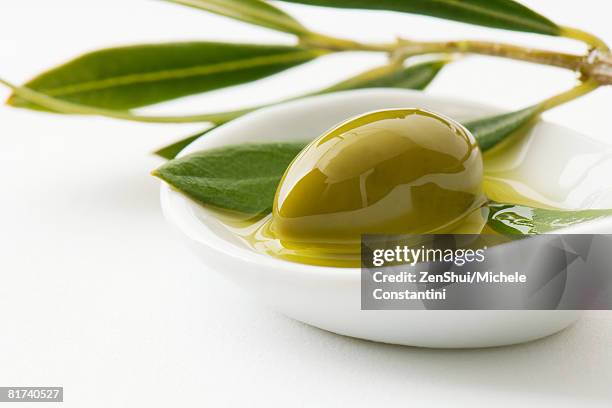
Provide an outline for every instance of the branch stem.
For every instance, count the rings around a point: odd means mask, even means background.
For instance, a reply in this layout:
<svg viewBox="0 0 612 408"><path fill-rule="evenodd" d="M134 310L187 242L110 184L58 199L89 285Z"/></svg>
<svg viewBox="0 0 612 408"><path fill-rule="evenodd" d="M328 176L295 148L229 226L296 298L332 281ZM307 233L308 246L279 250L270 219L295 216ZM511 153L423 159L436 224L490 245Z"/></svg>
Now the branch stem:
<svg viewBox="0 0 612 408"><path fill-rule="evenodd" d="M562 36L584 42L592 48L588 54L574 54L520 46L510 44L473 40L434 42L423 42L399 39L395 43L377 44L365 44L318 34L313 34L307 37L301 37L301 44L336 51L369 51L389 53L390 57L395 60L404 60L412 56L428 54L473 54L500 57L562 68L576 72L586 79L592 79L603 85L612 85L612 56L609 48L602 40L591 34L574 28L562 27Z"/></svg>
<svg viewBox="0 0 612 408"><path fill-rule="evenodd" d="M605 52L610 53L610 48L604 41L598 37L592 34L576 28L564 26L561 26L561 36L583 42L588 45L592 48Z"/></svg>
<svg viewBox="0 0 612 408"><path fill-rule="evenodd" d="M387 44L363 43L347 39L324 35L324 34L313 32L309 32L308 34L299 37L299 43L304 46L312 48L329 50L332 51L359 51L382 52L392 53L396 49L397 45L395 44Z"/></svg>
<svg viewBox="0 0 612 408"><path fill-rule="evenodd" d="M584 56L565 53L561 53L545 50L492 42L465 40L463 41L433 42L421 42L403 41L404 45L395 52L403 58L418 55L434 53L460 53L475 54L507 58L540 64L549 65L572 70L578 71L582 68L585 58Z"/></svg>
<svg viewBox="0 0 612 408"><path fill-rule="evenodd" d="M601 84L591 79L580 83L576 86L567 91L561 93L553 96L539 103L539 112L541 113L571 101L591 92L598 88Z"/></svg>
<svg viewBox="0 0 612 408"><path fill-rule="evenodd" d="M397 51L403 59L410 56L433 53L455 53L474 54L501 57L528 62L568 69L578 73L582 78L592 79L602 85L612 85L612 57L609 52L601 48L592 51L587 55L579 55L518 46L508 44L480 41L468 41L432 42L407 42L405 46Z"/></svg>

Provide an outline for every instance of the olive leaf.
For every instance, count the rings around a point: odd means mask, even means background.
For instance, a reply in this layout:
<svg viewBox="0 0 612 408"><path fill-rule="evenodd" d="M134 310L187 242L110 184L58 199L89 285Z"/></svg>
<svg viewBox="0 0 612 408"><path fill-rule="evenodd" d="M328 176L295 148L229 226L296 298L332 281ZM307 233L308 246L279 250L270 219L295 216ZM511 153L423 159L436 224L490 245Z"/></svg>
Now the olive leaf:
<svg viewBox="0 0 612 408"><path fill-rule="evenodd" d="M330 7L342 8L396 11L431 16L473 24L496 28L552 35L560 35L560 27L545 17L526 7L517 2L510 0L282 0L288 2Z"/></svg>
<svg viewBox="0 0 612 408"><path fill-rule="evenodd" d="M251 214L267 213L271 211L275 192L283 174L295 156L304 148L307 142L300 143L275 143L238 145L202 151L168 162L154 171L153 175L158 177L192 198L204 204L228 210Z"/></svg>
<svg viewBox="0 0 612 408"><path fill-rule="evenodd" d="M277 30L299 35L308 33L307 29L295 19L279 9L264 1L256 0L164 0L166 1L199 9L218 14L253 24Z"/></svg>
<svg viewBox="0 0 612 408"><path fill-rule="evenodd" d="M473 135L477 141L481 150L486 151L493 147L523 127L533 122L538 116L540 112L540 105L536 105L517 111L493 116L464 123L464 125Z"/></svg>
<svg viewBox="0 0 612 408"><path fill-rule="evenodd" d="M363 88L382 87L386 87L410 89L422 90L433 80L440 71L450 60L436 60L416 64L406 67L384 66L373 69L360 74L354 77L338 83L319 91L302 96L306 96L322 94L338 91ZM207 129L207 130L180 140L162 148L153 153L165 159L173 159L185 147L198 138L214 128ZM245 113L249 112L245 109Z"/></svg>
<svg viewBox="0 0 612 408"><path fill-rule="evenodd" d="M531 235L545 233L584 222L612 216L612 209L572 210L556 210L530 207L522 205L499 203L492 202L489 205L488 225L496 231L505 234Z"/></svg>
<svg viewBox="0 0 612 408"><path fill-rule="evenodd" d="M285 46L219 43L211 42L186 42L143 45L106 49L86 54L66 64L46 72L25 84L27 88L61 100L88 106L117 110L131 109L190 95L257 80L309 61L324 53L324 51ZM42 109L13 94L7 102L14 106Z"/></svg>
<svg viewBox="0 0 612 408"><path fill-rule="evenodd" d="M449 61L448 59L425 62L411 65L407 67L399 67L392 65L387 65L370 70L314 93L315 94L322 94L345 90L382 87L423 90L430 84L440 71Z"/></svg>

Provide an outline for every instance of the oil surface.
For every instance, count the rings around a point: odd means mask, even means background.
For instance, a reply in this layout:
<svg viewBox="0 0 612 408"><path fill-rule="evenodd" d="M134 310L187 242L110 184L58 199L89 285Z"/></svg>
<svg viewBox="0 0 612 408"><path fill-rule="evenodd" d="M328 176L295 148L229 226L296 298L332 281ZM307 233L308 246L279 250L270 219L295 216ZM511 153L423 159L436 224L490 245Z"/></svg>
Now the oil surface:
<svg viewBox="0 0 612 408"><path fill-rule="evenodd" d="M329 248L358 245L362 234L385 234L447 232L485 202L482 186L483 167L481 154L473 137L458 123L430 112L416 109L378 111L363 115L345 122L310 143L296 158L289 167L280 183L275 199L270 231L288 247Z"/></svg>
<svg viewBox="0 0 612 408"><path fill-rule="evenodd" d="M460 233L472 234L493 233L486 225L487 214L486 197L499 201L542 207L555 207L516 179L514 173L501 171L484 172L482 156L473 137L458 123L433 113L416 109L376 111L345 122L310 143L296 158L286 172L277 191L273 213L262 218L242 218L224 214L219 217L229 229L255 251L290 261L323 266L360 267L360 240L362 234ZM487 166L497 170L505 157L503 151L486 157Z"/></svg>

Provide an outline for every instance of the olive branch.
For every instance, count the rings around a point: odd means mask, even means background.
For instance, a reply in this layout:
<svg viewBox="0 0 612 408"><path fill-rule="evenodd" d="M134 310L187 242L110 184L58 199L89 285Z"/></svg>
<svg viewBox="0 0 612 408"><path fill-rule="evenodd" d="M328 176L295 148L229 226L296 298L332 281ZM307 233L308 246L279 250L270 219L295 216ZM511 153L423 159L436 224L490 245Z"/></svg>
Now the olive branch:
<svg viewBox="0 0 612 408"><path fill-rule="evenodd" d="M287 13L268 2L260 0L161 0L201 10L293 35L296 39L293 46L195 42L139 45L99 50L82 56L41 74L21 87L1 78L0 83L12 89L8 104L17 107L67 114L95 115L124 120L157 123L182 123L205 122L215 127L261 107L257 106L231 111L183 115L147 115L135 113L134 109L186 96L251 82L308 62L324 55L354 51L385 53L388 57L387 63L361 73L329 87L292 98L297 99L316 94L371 87L386 87L422 89L433 80L443 66L453 61L457 55L483 55L517 60L567 69L576 73L578 82L574 87L521 110L465 124L472 131L484 150L492 147L547 110L577 98L603 85L612 85L612 55L608 46L596 36L579 29L558 25L540 14L512 0L377 0L284 0L288 2L339 8L385 10L425 15L488 27L562 37L579 41L587 45L583 54L572 54L496 42L464 40L437 42L426 42L400 38L391 43L365 43L315 32ZM160 156L172 158L187 144L206 131L203 131L157 151ZM418 64L411 62L417 57L427 56L429 60Z"/></svg>

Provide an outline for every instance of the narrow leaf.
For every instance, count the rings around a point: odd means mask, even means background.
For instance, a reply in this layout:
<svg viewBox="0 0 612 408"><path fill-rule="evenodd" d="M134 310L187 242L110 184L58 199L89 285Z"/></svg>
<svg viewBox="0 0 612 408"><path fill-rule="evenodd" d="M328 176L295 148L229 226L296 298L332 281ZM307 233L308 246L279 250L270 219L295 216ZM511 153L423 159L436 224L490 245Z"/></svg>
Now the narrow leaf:
<svg viewBox="0 0 612 408"><path fill-rule="evenodd" d="M395 68L391 69L387 66L376 68L312 94L304 95L304 96L328 93L332 92L352 89L376 87L389 87L422 90L429 84L446 64L449 60L435 60L437 61L426 62L399 69ZM184 148L199 137L213 129L212 128L205 131L178 141L172 144L162 148L155 152L158 156L168 159L173 159Z"/></svg>
<svg viewBox="0 0 612 408"><path fill-rule="evenodd" d="M203 131L197 133L186 138L176 141L176 142L159 149L153 153L157 155L168 160L173 159L186 147L201 136L202 136L215 128L214 126Z"/></svg>
<svg viewBox="0 0 612 408"><path fill-rule="evenodd" d="M250 214L266 213L271 211L274 195L278 184L284 172L294 158L307 143L274 143L251 145L239 145L203 151L170 161L153 172L153 174L194 199L204 204L229 210Z"/></svg>
<svg viewBox="0 0 612 408"><path fill-rule="evenodd" d="M584 222L612 216L612 209L578 210L556 210L528 207L529 206L499 203L490 203L489 208L488 225L496 231L505 234L531 235L545 233Z"/></svg>
<svg viewBox="0 0 612 408"><path fill-rule="evenodd" d="M482 151L486 151L492 148L524 127L534 122L540 111L538 105L509 113L483 118L463 124L472 132ZM407 68L398 74L394 74L369 80L361 80L351 79L347 80L315 93L320 94L351 89L374 87L394 87L416 89L422 89L432 80L444 63L437 62L435 63L426 63ZM206 132L194 136L190 136L155 152L159 156L169 159L174 158L181 150Z"/></svg>
<svg viewBox="0 0 612 408"><path fill-rule="evenodd" d="M471 131L478 143L482 151L488 150L516 132L521 128L526 125L533 122L535 118L539 115L540 109L539 105L535 105L521 110L509 113L487 117L482 119L471 121L464 124L467 129Z"/></svg>
<svg viewBox="0 0 612 408"><path fill-rule="evenodd" d="M447 60L437 60L416 64L406 67L397 67L390 65L379 67L363 73L322 90L316 93L320 94L352 89L383 87L422 90L426 88L433 80L444 66L450 61Z"/></svg>
<svg viewBox="0 0 612 408"><path fill-rule="evenodd" d="M551 35L560 35L560 27L545 17L524 6L517 2L509 0L365 0L282 0L288 2L330 7L342 8L396 11L430 16L490 27L504 29L537 33Z"/></svg>
<svg viewBox="0 0 612 408"><path fill-rule="evenodd" d="M322 51L302 49L298 47L202 42L141 45L101 50L84 55L66 64L44 73L26 84L28 88L58 99L83 105L116 110L130 109L252 81L268 76L311 60L322 54ZM13 94L7 103L16 106L32 108L31 104Z"/></svg>
<svg viewBox="0 0 612 408"><path fill-rule="evenodd" d="M99 116L130 121L148 123L188 123L201 122L224 123L229 121L244 114L246 110L242 110L185 115L140 115L130 111L106 109L89 106L70 102L60 99L38 92L26 87L20 87L0 78L0 84L6 86L12 90L14 94L25 101L28 101L33 107L41 107L49 111L66 114Z"/></svg>
<svg viewBox="0 0 612 408"><path fill-rule="evenodd" d="M284 12L268 3L258 0L165 0L167 1L207 11L253 24L258 25L277 30L300 35L308 32L308 30L292 17Z"/></svg>

